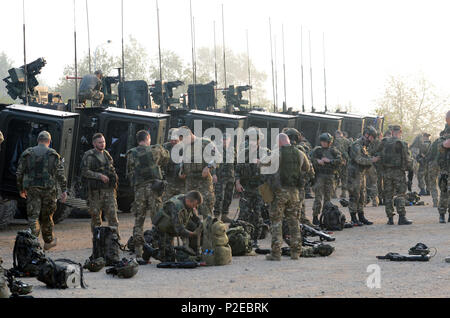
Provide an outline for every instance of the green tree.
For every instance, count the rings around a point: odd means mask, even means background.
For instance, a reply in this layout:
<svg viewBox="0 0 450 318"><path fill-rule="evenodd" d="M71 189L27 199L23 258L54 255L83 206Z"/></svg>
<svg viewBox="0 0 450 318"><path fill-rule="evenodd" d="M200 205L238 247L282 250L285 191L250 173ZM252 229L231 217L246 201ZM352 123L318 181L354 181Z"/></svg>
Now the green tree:
<svg viewBox="0 0 450 318"><path fill-rule="evenodd" d="M419 76L411 77L400 76L396 77L392 76L387 80L383 96L377 102L378 106L376 110L377 114L385 116L385 127L394 124L400 124L402 127L404 139L410 143L416 135L426 131L436 137L443 128L443 119L445 115L443 111L448 108L449 104L448 98L437 93L435 86L431 83L422 75Z"/></svg>
<svg viewBox="0 0 450 318"><path fill-rule="evenodd" d="M8 71L10 69L13 67L13 63L11 59L6 55L3 51L0 55L0 103L4 103L6 104L11 103L14 101L8 96L6 88L6 83L2 80L5 78L9 76Z"/></svg>

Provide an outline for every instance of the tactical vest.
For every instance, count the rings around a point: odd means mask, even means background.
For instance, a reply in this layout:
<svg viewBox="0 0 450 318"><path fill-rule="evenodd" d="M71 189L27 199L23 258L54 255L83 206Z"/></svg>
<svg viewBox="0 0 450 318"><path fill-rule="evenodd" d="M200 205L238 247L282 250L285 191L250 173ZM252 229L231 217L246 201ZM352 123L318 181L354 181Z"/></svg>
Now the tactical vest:
<svg viewBox="0 0 450 318"><path fill-rule="evenodd" d="M334 175L336 172L336 167L335 167L330 163L325 163L324 165L320 165L317 163L317 159L321 159L323 157L327 157L325 154L328 153L328 158L328 159L333 160L337 159L335 155L335 150L331 148L329 148L317 147L313 152L314 167L316 171L317 174L328 175Z"/></svg>
<svg viewBox="0 0 450 318"><path fill-rule="evenodd" d="M33 187L38 187L48 189L55 187L56 183L54 178L54 174L53 172L55 167L56 161L53 161L50 167L50 160L51 156L59 157L55 150L48 148L46 152L42 155L37 155L35 152L39 146L29 149L29 153L26 158L27 162L28 171L24 178L23 185L25 189Z"/></svg>
<svg viewBox="0 0 450 318"><path fill-rule="evenodd" d="M441 172L445 174L449 174L450 172L450 149L442 148L442 143L439 143L440 145L438 161ZM445 139L442 140L445 141Z"/></svg>
<svg viewBox="0 0 450 318"><path fill-rule="evenodd" d="M400 140L396 138L387 138L383 139L383 150L381 154L381 160L384 168L401 168L403 165L403 161L402 154L403 146Z"/></svg>
<svg viewBox="0 0 450 318"><path fill-rule="evenodd" d="M165 173L166 177L168 177L172 178L177 177L177 164L173 162L171 152L173 148L173 145L169 142L168 142L163 145L164 149L165 149L168 151L171 158L165 168Z"/></svg>
<svg viewBox="0 0 450 318"><path fill-rule="evenodd" d="M139 146L128 151L133 158L135 163L135 169L132 173L132 177L130 181L131 186L137 186L156 179L161 180L162 176L161 170L159 165L157 165L153 157L152 149L151 145L147 147Z"/></svg>
<svg viewBox="0 0 450 318"><path fill-rule="evenodd" d="M111 189L116 187L117 177L114 171L109 167L113 166L113 159L108 151L104 150L103 153L106 159L106 163L103 163L96 157L94 148L85 153L86 155L94 158L92 164L89 168L91 171L105 175L109 178L109 183L104 184L101 180L91 179L87 179L88 186L89 190Z"/></svg>
<svg viewBox="0 0 450 318"><path fill-rule="evenodd" d="M300 186L301 170L301 162L299 154L299 150L294 147L296 146L284 146L280 148L280 178L282 186L293 187Z"/></svg>
<svg viewBox="0 0 450 318"><path fill-rule="evenodd" d="M177 233L175 229L174 225L170 216L166 211L168 203L174 204L179 215L179 219L181 223L187 226L192 213L186 208L183 202L185 197L184 193L179 195L175 196L168 200L158 212L152 220L153 225L157 227L161 231L168 234L173 236L177 236ZM179 213L184 210L188 213Z"/></svg>
<svg viewBox="0 0 450 318"><path fill-rule="evenodd" d="M191 176L197 176L195 177L201 176L203 169L209 164L204 161L203 153L205 148L211 141L207 139L203 138L197 138L195 142L190 145L190 158L191 162L189 163L183 163L183 168L186 175ZM201 147L202 151L201 155L202 161L201 163L196 163L195 160L194 153L196 148L198 148L193 145L198 142L202 143Z"/></svg>
<svg viewBox="0 0 450 318"><path fill-rule="evenodd" d="M250 159L249 148L245 148L245 163L239 165L239 174L240 182L243 187L258 187L261 183L262 178L259 167L256 163L249 163ZM259 147L257 153L257 159L259 159Z"/></svg>

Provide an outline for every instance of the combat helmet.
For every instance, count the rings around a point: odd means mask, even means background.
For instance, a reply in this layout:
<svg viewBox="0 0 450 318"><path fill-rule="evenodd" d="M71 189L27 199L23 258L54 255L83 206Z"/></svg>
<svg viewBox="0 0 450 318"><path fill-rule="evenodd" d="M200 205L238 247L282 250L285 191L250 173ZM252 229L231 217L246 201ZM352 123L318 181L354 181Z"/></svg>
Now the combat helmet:
<svg viewBox="0 0 450 318"><path fill-rule="evenodd" d="M327 133L324 133L320 135L319 139L322 143L322 141L331 143L332 141L333 143L333 136L332 138L331 134Z"/></svg>
<svg viewBox="0 0 450 318"><path fill-rule="evenodd" d="M120 262L115 265L114 267L107 270L106 271L107 274L112 274L113 276L117 276L116 275L120 278L131 278L137 274L139 266L138 262L134 259L129 259L123 258Z"/></svg>
<svg viewBox="0 0 450 318"><path fill-rule="evenodd" d="M95 259L94 260L92 256L88 259L87 259L83 267L84 269L88 269L91 272L98 272L104 268L106 264L104 258L102 257Z"/></svg>
<svg viewBox="0 0 450 318"><path fill-rule="evenodd" d="M298 142L301 136L302 136L301 132L300 132L295 128L284 128L282 132L288 136L291 141L293 141Z"/></svg>
<svg viewBox="0 0 450 318"><path fill-rule="evenodd" d="M376 138L378 137L378 132L374 127L370 126L367 126L369 127L364 128L363 135L368 134L368 135L373 137Z"/></svg>

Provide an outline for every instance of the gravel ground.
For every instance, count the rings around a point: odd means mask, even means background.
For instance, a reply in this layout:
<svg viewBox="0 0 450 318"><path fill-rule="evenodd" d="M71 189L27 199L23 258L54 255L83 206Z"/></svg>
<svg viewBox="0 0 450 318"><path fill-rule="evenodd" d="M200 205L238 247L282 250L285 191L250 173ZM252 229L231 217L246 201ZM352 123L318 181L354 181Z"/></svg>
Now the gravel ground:
<svg viewBox="0 0 450 318"><path fill-rule="evenodd" d="M426 207L407 207L407 216L415 222L410 226L387 226L384 207L366 207L366 216L376 223L372 226L354 228L334 233L336 240L333 244L337 250L328 258L301 258L298 262L284 256L281 262L267 262L263 256L234 257L231 265L222 267L205 267L194 269L156 269L156 261L149 265L140 267L137 275L131 279L120 279L106 275L104 270L98 273L85 272L85 280L89 287L84 289L51 290L34 278L25 278L21 280L34 285L32 296L37 297L105 297L109 298L126 297L169 297L190 298L217 297L221 298L234 297L254 298L265 297L450 297L450 264L445 263L445 257L450 255L450 224L438 224L438 211L430 205L431 197L424 197ZM81 263L91 254L91 241L89 220L76 220L68 219L55 227L55 232L58 239L58 246L46 254L52 258L68 258ZM376 260L375 255L384 255L388 252L407 254L409 248L420 241L438 250L437 255L428 262L393 262ZM26 228L24 224L11 226L7 231L0 232L0 255L3 259L6 268L12 267L12 252L16 230ZM368 289L366 282L370 274L366 268L372 264L377 264L381 270L381 288ZM132 231L133 219L130 214L119 214L122 241L126 242ZM261 247L270 248L270 238L260 242ZM307 200L307 214L311 217L312 200ZM233 200L232 211L236 210L238 200ZM348 219L348 209L343 209Z"/></svg>

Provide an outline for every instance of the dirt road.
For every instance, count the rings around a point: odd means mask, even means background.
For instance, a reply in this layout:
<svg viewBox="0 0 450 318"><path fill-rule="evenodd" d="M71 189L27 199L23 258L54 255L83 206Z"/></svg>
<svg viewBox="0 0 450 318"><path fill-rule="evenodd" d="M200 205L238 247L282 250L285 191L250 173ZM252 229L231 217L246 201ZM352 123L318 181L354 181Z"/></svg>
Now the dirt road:
<svg viewBox="0 0 450 318"><path fill-rule="evenodd" d="M195 297L361 297L450 297L450 264L444 262L445 257L450 255L450 224L438 224L438 211L430 206L430 197L424 197L427 207L407 207L408 217L415 222L410 226L387 226L384 207L366 207L366 216L376 223L372 226L348 229L335 233L336 241L333 245L337 250L328 258L302 258L296 262L285 256L281 262L267 262L263 256L235 257L231 266L200 268L189 270L156 269L156 261L149 265L140 267L137 275L131 279L118 279L105 274L105 269L98 273L86 272L85 279L89 287L85 289L51 290L34 278L22 279L34 285L33 297L178 297L182 298ZM89 220L73 220L69 219L56 226L55 231L59 245L47 255L53 258L67 258L84 263L91 253L91 242ZM397 252L407 254L409 248L420 241L438 250L437 255L427 263L378 261L375 256L390 252ZM12 267L12 251L16 231L27 226L17 224L6 231L0 232L0 255L4 260L6 269ZM372 263L380 267L380 288L368 289L366 282L370 274L367 269ZM122 241L126 241L132 232L133 220L132 215L120 214L120 226ZM307 200L307 215L311 217L312 200ZM270 238L260 242L262 247L270 248ZM233 203L233 212L237 208L237 199ZM344 213L349 219L348 210L343 208Z"/></svg>

